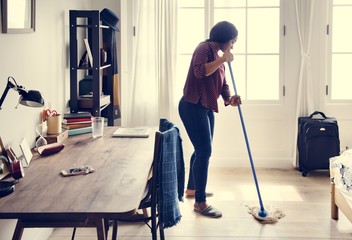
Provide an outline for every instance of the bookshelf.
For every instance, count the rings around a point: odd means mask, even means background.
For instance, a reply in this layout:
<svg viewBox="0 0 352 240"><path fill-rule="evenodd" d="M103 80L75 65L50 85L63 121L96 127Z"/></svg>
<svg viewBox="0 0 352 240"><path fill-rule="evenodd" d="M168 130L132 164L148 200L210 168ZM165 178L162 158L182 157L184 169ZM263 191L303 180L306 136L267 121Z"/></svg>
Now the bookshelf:
<svg viewBox="0 0 352 240"><path fill-rule="evenodd" d="M100 12L97 10L69 10L70 26L70 99L69 104L71 113L86 112L90 112L92 116L102 116L106 118L109 126L114 126L114 110L113 101L115 92L113 82L113 70L111 66L111 54L108 50L112 49L111 45L111 41L104 41L104 30L109 27L103 26L100 21ZM89 93L82 94L83 86ZM106 53L105 61L103 53Z"/></svg>

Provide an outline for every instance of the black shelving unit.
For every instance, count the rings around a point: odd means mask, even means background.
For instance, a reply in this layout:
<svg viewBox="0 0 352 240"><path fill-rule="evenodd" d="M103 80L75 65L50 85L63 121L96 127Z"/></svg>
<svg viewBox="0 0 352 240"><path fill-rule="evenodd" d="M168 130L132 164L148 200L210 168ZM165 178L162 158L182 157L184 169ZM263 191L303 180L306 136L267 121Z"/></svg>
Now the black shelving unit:
<svg viewBox="0 0 352 240"><path fill-rule="evenodd" d="M101 25L100 18L100 12L97 10L70 10L69 14L70 22L70 99L69 104L71 113L76 113L81 111L90 112L94 116L102 116L107 118L109 127L114 125L114 108L112 101L114 97L113 84L113 70L111 66L111 52L112 47L107 44L113 44L108 41L104 42L104 37L106 34L104 29L108 29L110 27ZM79 62L82 57L82 48L85 48L84 39L88 40L89 46L92 54L93 64L86 65L82 67L79 66ZM87 76L91 80L92 97L83 97L79 95L79 82ZM107 57L107 61L103 64L101 64L101 49L105 50Z"/></svg>

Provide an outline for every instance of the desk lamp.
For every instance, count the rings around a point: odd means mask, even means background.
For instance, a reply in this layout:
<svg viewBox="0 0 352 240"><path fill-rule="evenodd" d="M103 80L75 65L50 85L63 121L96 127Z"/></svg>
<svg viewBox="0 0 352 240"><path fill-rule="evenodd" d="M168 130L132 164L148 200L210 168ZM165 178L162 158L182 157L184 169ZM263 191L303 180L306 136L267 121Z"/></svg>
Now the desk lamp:
<svg viewBox="0 0 352 240"><path fill-rule="evenodd" d="M15 79L11 76L10 77L9 75L7 84L5 89L1 97L0 102L0 111L2 105L9 90L12 89L18 92L20 96L19 103L20 104L31 107L43 107L44 105L44 100L41 93L40 92L35 90L31 90L27 91L23 86L18 85ZM18 105L19 104L17 104L16 109Z"/></svg>
<svg viewBox="0 0 352 240"><path fill-rule="evenodd" d="M20 96L19 101L19 102L16 107L17 109L18 104L20 104L31 107L40 107L44 106L44 100L40 92L35 90L31 90L27 91L23 86L18 85L16 81L13 77L9 76L7 84L5 89L1 97L0 102L0 110L9 90L12 89L18 92ZM6 196L14 191L14 183L12 182L6 182L0 181L0 197ZM2 150L1 154L4 150L4 148L1 140L1 146ZM5 157L1 156L0 162Z"/></svg>

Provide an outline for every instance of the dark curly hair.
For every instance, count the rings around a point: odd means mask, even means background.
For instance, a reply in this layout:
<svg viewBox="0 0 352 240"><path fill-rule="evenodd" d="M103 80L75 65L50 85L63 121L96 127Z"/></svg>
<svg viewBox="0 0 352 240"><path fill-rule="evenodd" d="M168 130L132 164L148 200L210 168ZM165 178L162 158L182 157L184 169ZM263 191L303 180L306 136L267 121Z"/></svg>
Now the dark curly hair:
<svg viewBox="0 0 352 240"><path fill-rule="evenodd" d="M227 42L236 37L237 37L238 33L237 29L236 28L232 23L226 21L223 21L219 22L215 25L212 28L209 35L209 39L206 40L209 42L214 42L223 43Z"/></svg>

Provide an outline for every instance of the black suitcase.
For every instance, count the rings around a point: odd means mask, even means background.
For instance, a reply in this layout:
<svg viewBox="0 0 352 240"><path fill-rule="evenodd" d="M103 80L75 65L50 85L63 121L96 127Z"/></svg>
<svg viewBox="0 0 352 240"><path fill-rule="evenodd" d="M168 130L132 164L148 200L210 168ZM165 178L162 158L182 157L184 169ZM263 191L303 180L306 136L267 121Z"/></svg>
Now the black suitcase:
<svg viewBox="0 0 352 240"><path fill-rule="evenodd" d="M309 171L321 169L329 169L329 161L330 157L339 156L340 148L339 131L336 119L332 117L327 117L324 113L316 111L308 117L298 117L298 137L297 141L299 165L299 169L303 176L306 176ZM319 118L315 118L320 115L322 116Z"/></svg>

